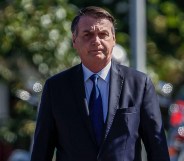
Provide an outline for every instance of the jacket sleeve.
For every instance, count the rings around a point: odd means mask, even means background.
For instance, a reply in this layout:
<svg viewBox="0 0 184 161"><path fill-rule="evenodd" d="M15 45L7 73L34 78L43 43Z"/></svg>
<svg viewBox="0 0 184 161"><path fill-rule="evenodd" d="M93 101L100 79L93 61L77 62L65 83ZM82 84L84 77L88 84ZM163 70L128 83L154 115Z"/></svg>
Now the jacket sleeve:
<svg viewBox="0 0 184 161"><path fill-rule="evenodd" d="M166 139L162 121L158 98L153 85L149 77L146 78L144 94L142 102L141 111L141 120L140 133L147 152L147 155L148 161L170 161L169 157Z"/></svg>
<svg viewBox="0 0 184 161"><path fill-rule="evenodd" d="M56 139L56 133L54 119L52 113L51 95L49 91L49 85L48 80L45 84L43 91L40 105L38 115L35 133L34 136L34 140L31 158L31 161L51 161L52 159L55 147Z"/></svg>

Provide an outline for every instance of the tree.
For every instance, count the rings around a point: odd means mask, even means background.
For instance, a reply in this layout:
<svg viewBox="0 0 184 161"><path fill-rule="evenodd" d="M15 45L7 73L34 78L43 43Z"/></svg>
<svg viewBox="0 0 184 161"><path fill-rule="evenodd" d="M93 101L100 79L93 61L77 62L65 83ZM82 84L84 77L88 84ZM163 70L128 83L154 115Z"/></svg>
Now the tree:
<svg viewBox="0 0 184 161"><path fill-rule="evenodd" d="M69 4L64 0L46 1L18 0L8 2L1 2L0 15L0 81L5 83L9 86L10 92L10 117L4 123L0 125L0 140L4 142L12 144L14 148L18 148L29 149L31 140L34 130L38 103L39 101L39 93L42 89L42 85L47 77L52 75L65 69L79 61L75 54L74 50L72 48L71 41L70 24L77 7L73 5Z"/></svg>
<svg viewBox="0 0 184 161"><path fill-rule="evenodd" d="M184 34L183 16L184 18L183 9L183 1L169 1L153 0L149 0L147 6L147 16L148 36L147 47L148 59L148 63L149 67L153 69L158 75L158 78L165 81L170 82L176 85L182 84L184 80L184 52L183 54L184 44L183 46L184 39L183 32Z"/></svg>

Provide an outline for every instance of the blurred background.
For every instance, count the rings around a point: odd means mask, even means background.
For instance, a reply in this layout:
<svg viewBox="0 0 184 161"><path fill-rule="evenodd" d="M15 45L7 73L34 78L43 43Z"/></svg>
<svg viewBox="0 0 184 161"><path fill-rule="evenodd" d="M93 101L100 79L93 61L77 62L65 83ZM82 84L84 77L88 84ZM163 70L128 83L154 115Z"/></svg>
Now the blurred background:
<svg viewBox="0 0 184 161"><path fill-rule="evenodd" d="M79 9L88 5L95 5L103 7L111 12L117 20L116 33L117 45L114 50L120 54L112 56L126 66L133 66L133 62L131 53L130 20L130 1L126 0L95 0L91 1L79 0L1 0L0 3L0 161L28 161L31 148L33 135L35 127L37 111L39 104L40 97L45 80L54 74L59 72L80 62L78 57L72 47L71 39L70 26L72 19ZM147 0L145 5L146 17L146 27L145 31L146 39L145 45L146 49L145 55L146 59L146 72L151 78L154 83L158 95L166 133L168 141L170 156L173 161L184 161L184 77L184 0Z"/></svg>

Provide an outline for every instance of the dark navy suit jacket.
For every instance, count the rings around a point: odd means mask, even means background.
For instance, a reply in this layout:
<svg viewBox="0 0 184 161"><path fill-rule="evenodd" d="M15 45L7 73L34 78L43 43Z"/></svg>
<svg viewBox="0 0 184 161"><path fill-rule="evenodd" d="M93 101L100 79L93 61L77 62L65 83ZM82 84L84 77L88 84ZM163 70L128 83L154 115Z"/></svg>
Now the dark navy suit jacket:
<svg viewBox="0 0 184 161"><path fill-rule="evenodd" d="M98 149L93 133L86 102L82 65L80 64L56 75L48 79L45 84L43 92L38 116L31 161L50 161L56 148L56 160L59 161L141 161L141 138L146 148L148 161L169 161L169 157L166 142L157 96L153 85L149 78L144 74L142 73L118 64L116 62L112 61L110 81L110 88L108 113L104 133L104 137L102 145Z"/></svg>

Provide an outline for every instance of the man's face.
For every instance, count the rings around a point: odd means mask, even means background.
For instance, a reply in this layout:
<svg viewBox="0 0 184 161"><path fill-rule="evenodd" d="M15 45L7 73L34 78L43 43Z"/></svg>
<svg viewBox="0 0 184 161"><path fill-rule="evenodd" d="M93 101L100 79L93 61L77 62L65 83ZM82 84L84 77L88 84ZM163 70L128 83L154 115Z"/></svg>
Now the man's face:
<svg viewBox="0 0 184 161"><path fill-rule="evenodd" d="M79 22L77 27L77 31L73 35L73 45L74 47L77 51L80 57L83 64L92 71L94 72L98 72L99 71L107 65L111 59L112 55L112 50L115 44L115 36L113 32L112 31L113 26L111 22L107 19L100 18L98 19L88 16L82 16Z"/></svg>

